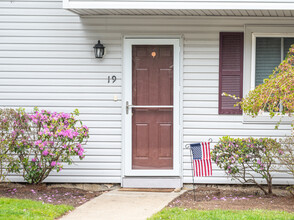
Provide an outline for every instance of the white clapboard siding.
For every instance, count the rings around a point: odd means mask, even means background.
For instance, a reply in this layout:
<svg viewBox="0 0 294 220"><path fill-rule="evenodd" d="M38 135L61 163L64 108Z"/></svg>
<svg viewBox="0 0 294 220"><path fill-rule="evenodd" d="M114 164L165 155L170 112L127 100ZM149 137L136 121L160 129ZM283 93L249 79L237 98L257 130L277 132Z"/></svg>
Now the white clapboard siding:
<svg viewBox="0 0 294 220"><path fill-rule="evenodd" d="M83 87L78 85L76 86L60 86L54 85L54 91L51 90L53 89L49 86L26 86L22 85L12 86L11 85L7 86L1 85L0 90L1 92L6 93L21 93L25 92L26 93L33 93L37 92L42 93L49 93L47 92L56 93L80 93L78 94L86 93L105 94L103 93L110 94L116 94L121 92L121 87L119 86L115 87L113 86L109 87L107 86L103 86L99 87L95 86L89 87L91 86Z"/></svg>
<svg viewBox="0 0 294 220"><path fill-rule="evenodd" d="M52 1L29 1L25 2L21 1L5 2L0 2L0 26L1 30L0 37L0 105L7 107L26 107L29 112L36 106L53 111L71 112L77 107L81 113L79 117L90 130L90 139L85 147L86 157L82 161L75 157L76 164L70 166L66 165L63 171L59 173L54 173L45 181L52 182L121 182L121 154L122 149L121 142L121 90L122 73L121 38L121 33L103 33L99 31L101 24L84 29L80 17L63 9L61 1ZM107 57L102 62L94 58L92 48L99 38L107 48ZM117 77L116 83L107 84L107 77L113 75ZM22 179L15 176L9 179L18 181ZM115 95L118 101L113 101Z"/></svg>
<svg viewBox="0 0 294 220"><path fill-rule="evenodd" d="M124 35L132 35L183 36L182 98L182 125L183 129L182 146L189 143L213 139L212 148L220 137L228 135L235 137L281 137L289 132L289 126L282 124L278 130L274 129L275 123L243 123L243 116L233 115L218 115L219 32L223 31L242 32L245 24L285 25L294 23L293 18L288 17L271 19L263 17L259 18L241 17L232 18L224 17L220 18L206 17L181 17L133 16L81 17L69 11L62 9L62 0L17 0L0 2L0 107L24 107L31 112L35 106L52 111L72 112L77 107L81 113L79 117L90 130L90 139L85 147L86 155L85 159L74 158L75 164L70 166L65 165L64 170L59 173L53 173L45 181L53 182L121 183L123 169L122 158L123 147L122 112L123 52L122 40ZM224 171L213 164L214 176L205 178L196 178L197 183L237 183L224 175ZM183 150L182 174L184 183L192 183L191 174L190 154L188 150ZM106 48L106 54L102 60L94 59L92 46L100 39ZM273 183L280 184L286 184L294 181L287 175L277 173ZM117 82L108 84L107 78L113 75L117 76ZM13 181L23 181L20 177L13 175L9 177ZM193 11L186 10L183 15L196 15ZM264 11L262 15L269 16L272 12ZM239 11L240 16L247 12ZM220 15L226 15L220 11Z"/></svg>

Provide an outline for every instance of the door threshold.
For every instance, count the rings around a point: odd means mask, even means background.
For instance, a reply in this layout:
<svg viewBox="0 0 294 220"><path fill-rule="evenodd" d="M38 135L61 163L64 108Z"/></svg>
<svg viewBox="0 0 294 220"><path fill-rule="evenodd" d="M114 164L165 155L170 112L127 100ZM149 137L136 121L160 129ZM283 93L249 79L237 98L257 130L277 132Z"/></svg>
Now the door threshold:
<svg viewBox="0 0 294 220"><path fill-rule="evenodd" d="M183 185L182 180L180 177L123 177L122 180L122 187L125 188L138 188L145 189L143 188L154 189L154 188L169 189L182 188Z"/></svg>

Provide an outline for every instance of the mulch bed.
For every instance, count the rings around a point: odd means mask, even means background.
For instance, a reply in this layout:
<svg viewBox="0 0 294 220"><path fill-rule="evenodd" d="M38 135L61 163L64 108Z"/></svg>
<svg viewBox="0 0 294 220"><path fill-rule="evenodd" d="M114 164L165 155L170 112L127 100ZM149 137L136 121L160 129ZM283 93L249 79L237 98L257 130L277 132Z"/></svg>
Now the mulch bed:
<svg viewBox="0 0 294 220"><path fill-rule="evenodd" d="M277 210L290 212L294 212L294 197L289 195L285 189L283 190L281 189L277 190L278 194L271 196L266 196L264 195L256 189L245 188L237 187L227 187L223 188L209 187L198 187L196 190L196 201L194 201L193 196L193 191L188 191L169 203L168 207L178 207L191 209L206 210L220 209L227 210L247 210L258 209Z"/></svg>
<svg viewBox="0 0 294 220"><path fill-rule="evenodd" d="M8 183L0 184L0 197L16 198L21 199L28 199L37 201L41 201L45 203L56 204L56 205L63 204L72 206L76 207L81 205L95 197L100 195L104 192L94 191L89 191L81 189L73 188L56 187L56 188L50 186L45 184L38 185L18 184Z"/></svg>

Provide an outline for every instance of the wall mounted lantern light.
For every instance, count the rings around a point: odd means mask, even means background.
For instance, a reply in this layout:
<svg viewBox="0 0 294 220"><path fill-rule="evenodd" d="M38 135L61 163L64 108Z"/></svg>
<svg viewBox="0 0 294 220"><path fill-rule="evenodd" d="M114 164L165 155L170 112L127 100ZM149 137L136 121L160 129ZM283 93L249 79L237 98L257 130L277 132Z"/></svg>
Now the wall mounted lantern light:
<svg viewBox="0 0 294 220"><path fill-rule="evenodd" d="M93 46L94 50L95 57L100 59L103 58L104 53L105 49L105 46L104 48L103 44L100 43L100 40L98 40L98 42L94 47Z"/></svg>

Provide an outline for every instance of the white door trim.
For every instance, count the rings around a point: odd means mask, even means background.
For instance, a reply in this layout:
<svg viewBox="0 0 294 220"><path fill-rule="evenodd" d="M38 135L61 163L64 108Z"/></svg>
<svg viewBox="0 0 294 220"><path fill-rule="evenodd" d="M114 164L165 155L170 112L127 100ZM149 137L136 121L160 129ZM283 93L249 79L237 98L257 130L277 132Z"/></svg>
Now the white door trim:
<svg viewBox="0 0 294 220"><path fill-rule="evenodd" d="M132 39L124 38L123 69L123 79L124 77L123 90L124 94L122 106L123 114L123 143L124 147L123 158L123 172L124 176L180 176L180 161L181 152L180 150L181 146L180 139L180 81L180 38L173 39L167 38L166 39L162 38L155 39L155 38L144 39L140 38L137 39L131 38ZM126 112L126 102L128 101L130 106L132 103L132 45L173 45L174 49L174 65L173 69L174 75L174 89L173 128L173 169L169 170L136 170L132 169L132 115L130 110L128 114Z"/></svg>

